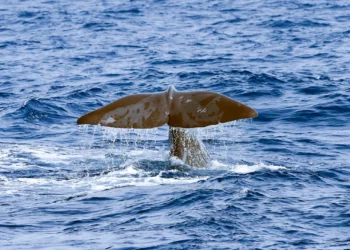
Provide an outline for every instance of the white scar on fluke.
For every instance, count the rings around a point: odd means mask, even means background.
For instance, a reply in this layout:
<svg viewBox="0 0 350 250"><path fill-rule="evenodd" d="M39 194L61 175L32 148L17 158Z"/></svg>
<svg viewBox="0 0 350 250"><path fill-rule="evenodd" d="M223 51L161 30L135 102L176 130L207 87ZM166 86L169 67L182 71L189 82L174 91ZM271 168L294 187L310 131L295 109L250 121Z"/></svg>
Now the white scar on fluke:
<svg viewBox="0 0 350 250"><path fill-rule="evenodd" d="M96 110L84 115L77 120L77 124L87 124L121 128L129 128L142 129L158 127L168 123L169 127L170 156L174 156L180 158L184 163L194 167L206 167L210 159L203 143L185 128L204 127L215 124L228 122L240 119L253 118L257 117L257 112L253 109L224 95L208 91L197 91L187 92L177 91L173 86L169 86L167 91L148 94L140 94L127 96L113 102Z"/></svg>

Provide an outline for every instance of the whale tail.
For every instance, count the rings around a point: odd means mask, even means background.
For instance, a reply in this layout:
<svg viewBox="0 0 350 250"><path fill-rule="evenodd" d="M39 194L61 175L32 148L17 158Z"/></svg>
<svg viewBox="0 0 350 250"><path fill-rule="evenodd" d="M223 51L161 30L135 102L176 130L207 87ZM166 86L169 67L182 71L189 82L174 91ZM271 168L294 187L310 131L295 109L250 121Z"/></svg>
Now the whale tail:
<svg viewBox="0 0 350 250"><path fill-rule="evenodd" d="M77 120L77 124L88 124L122 128L152 128L161 126L167 124L172 127L192 128L199 127L203 127L245 118L254 118L258 115L255 110L245 105L226 96L217 93L206 91L198 91L186 92L178 91L171 85L167 91L150 94L140 94L127 96L91 112L84 115Z"/></svg>

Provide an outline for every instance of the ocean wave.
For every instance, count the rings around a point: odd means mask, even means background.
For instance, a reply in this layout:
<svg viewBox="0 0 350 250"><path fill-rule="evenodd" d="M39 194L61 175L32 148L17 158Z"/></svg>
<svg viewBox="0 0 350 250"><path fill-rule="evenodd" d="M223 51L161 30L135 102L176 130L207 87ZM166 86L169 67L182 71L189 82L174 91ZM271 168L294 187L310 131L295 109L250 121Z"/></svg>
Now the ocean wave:
<svg viewBox="0 0 350 250"><path fill-rule="evenodd" d="M138 8L132 8L130 9L107 9L103 11L103 13L110 14L139 14L143 12Z"/></svg>
<svg viewBox="0 0 350 250"><path fill-rule="evenodd" d="M299 21L297 22L292 21L288 20L268 20L270 21L265 21L262 23L262 27L263 26L274 28L287 28L298 27L302 27L319 28L332 26L328 23L318 22L310 20Z"/></svg>
<svg viewBox="0 0 350 250"><path fill-rule="evenodd" d="M118 27L119 26L115 23L108 23L104 22L100 23L96 22L92 22L84 24L82 28L86 29L90 29L96 31L103 31L109 28L116 27Z"/></svg>
<svg viewBox="0 0 350 250"><path fill-rule="evenodd" d="M37 123L39 122L43 124L48 123L52 124L54 122L59 122L59 118L65 113L68 113L63 107L57 106L48 102L44 100L32 98L24 102L22 106L14 112L6 115L7 118L18 119L23 120L30 123Z"/></svg>

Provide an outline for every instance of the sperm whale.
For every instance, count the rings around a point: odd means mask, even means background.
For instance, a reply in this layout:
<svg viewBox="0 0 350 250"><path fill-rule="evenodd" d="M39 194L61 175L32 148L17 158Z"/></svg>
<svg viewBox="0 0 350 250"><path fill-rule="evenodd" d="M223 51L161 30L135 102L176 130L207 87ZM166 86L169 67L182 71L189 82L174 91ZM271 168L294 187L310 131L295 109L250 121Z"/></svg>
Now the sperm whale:
<svg viewBox="0 0 350 250"><path fill-rule="evenodd" d="M209 91L178 91L171 85L166 91L147 94L139 94L126 96L89 113L82 116L77 120L77 124L87 124L121 128L127 128L142 129L158 127L168 123L169 129L169 134L170 156L175 156L187 164L193 167L203 167L207 166L210 159L209 155L205 148L204 144L199 140L187 128L205 127L211 125L228 122L240 119L253 118L257 117L258 113L250 107L221 94Z"/></svg>

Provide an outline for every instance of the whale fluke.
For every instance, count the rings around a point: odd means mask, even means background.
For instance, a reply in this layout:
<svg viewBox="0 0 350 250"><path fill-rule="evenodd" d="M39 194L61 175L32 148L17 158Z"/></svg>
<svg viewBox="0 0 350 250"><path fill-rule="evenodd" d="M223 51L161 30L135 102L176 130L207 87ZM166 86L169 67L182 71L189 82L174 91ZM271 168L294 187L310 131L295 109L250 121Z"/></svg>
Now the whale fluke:
<svg viewBox="0 0 350 250"><path fill-rule="evenodd" d="M149 128L158 127L167 124L172 127L192 128L199 127L203 127L245 118L254 118L258 115L255 110L245 105L226 96L217 93L206 91L198 91L186 92L178 91L171 85L167 91L150 94L142 94L126 96L101 108L84 115L77 120L77 124L88 124L122 128Z"/></svg>
<svg viewBox="0 0 350 250"><path fill-rule="evenodd" d="M77 124L88 124L122 128L151 128L169 124L170 155L177 157L185 163L195 167L204 167L208 166L210 159L209 155L205 148L205 145L185 128L203 127L245 118L254 118L258 115L255 110L243 104L223 95L207 91L178 92L173 86L170 86L167 91L150 94L142 94L126 96L96 110L84 115L77 120Z"/></svg>

